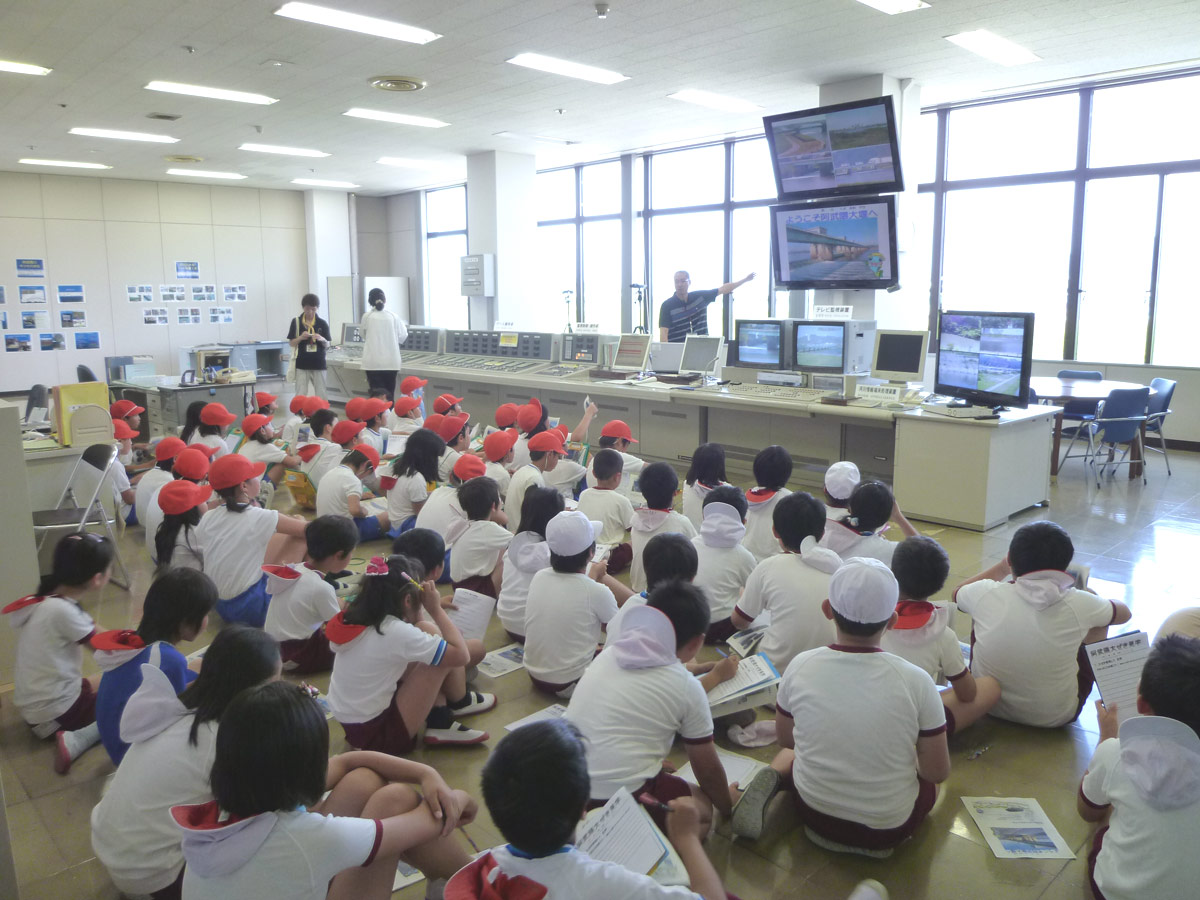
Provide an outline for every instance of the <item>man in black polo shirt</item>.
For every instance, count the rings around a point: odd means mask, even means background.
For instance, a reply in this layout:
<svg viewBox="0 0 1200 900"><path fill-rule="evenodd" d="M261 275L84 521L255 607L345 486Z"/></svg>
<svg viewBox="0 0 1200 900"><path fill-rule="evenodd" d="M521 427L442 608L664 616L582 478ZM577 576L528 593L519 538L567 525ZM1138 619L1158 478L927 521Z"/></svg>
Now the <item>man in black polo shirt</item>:
<svg viewBox="0 0 1200 900"><path fill-rule="evenodd" d="M716 289L701 291L689 291L690 279L688 272L681 270L674 274L675 293L661 305L659 318L660 342L683 342L689 333L707 335L707 307L720 295L728 294L755 277L754 271L739 281L727 283Z"/></svg>

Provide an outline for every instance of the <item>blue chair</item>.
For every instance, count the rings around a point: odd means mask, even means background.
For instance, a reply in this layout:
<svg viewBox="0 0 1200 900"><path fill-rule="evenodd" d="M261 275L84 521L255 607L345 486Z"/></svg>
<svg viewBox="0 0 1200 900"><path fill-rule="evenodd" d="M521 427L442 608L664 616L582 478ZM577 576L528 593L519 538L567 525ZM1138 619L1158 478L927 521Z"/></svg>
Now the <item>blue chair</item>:
<svg viewBox="0 0 1200 900"><path fill-rule="evenodd" d="M1140 460L1130 459L1130 451L1135 444L1141 445L1141 427L1146 420L1150 389L1142 388L1112 390L1105 400L1099 401L1094 418L1071 428L1072 437L1062 461L1074 457L1089 460L1100 488L1100 476L1109 465L1113 466L1114 475L1117 466L1134 464ZM1082 454L1072 454L1071 449L1079 438L1087 439L1087 450ZM1096 467L1097 453L1107 448L1110 456L1097 471ZM1114 460L1117 445L1126 445L1120 460ZM1147 482L1143 465L1143 483Z"/></svg>
<svg viewBox="0 0 1200 900"><path fill-rule="evenodd" d="M1160 448L1147 447L1163 454L1169 477L1171 473L1165 437L1163 430L1165 417L1173 411L1169 408L1177 382L1173 380L1162 378L1154 378L1150 386L1152 391L1147 410L1146 433L1155 435L1160 440Z"/></svg>
<svg viewBox="0 0 1200 900"><path fill-rule="evenodd" d="M1079 422L1089 421L1094 418L1099 400L1068 400L1063 406L1063 420ZM1104 376L1102 372L1093 370L1079 370L1066 369L1058 371L1057 377L1061 379L1068 378L1072 379L1102 381Z"/></svg>

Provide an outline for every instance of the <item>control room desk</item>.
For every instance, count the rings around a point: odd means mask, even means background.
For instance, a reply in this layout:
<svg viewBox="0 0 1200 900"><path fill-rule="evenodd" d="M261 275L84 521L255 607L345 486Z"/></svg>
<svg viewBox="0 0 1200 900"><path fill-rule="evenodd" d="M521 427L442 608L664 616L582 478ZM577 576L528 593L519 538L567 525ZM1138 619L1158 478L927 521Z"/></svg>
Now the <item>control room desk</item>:
<svg viewBox="0 0 1200 900"><path fill-rule="evenodd" d="M177 429L183 425L187 407L195 401L220 402L240 419L245 415L247 394L252 393L259 387L257 381L229 384L211 384L199 383L191 385L170 384L166 385L150 385L121 382L110 382L110 388L114 393L131 400L146 408L147 412L142 428L142 439L176 433Z"/></svg>

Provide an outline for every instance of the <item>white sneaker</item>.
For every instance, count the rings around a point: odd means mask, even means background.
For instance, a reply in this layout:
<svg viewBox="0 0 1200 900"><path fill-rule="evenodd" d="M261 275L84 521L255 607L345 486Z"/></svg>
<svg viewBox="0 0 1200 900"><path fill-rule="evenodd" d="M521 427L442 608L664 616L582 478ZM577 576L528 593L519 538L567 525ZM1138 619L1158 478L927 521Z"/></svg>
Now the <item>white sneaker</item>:
<svg viewBox="0 0 1200 900"><path fill-rule="evenodd" d="M424 735L424 743L431 745L475 745L480 744L488 740L490 736L487 732L468 728L459 722L455 722L449 727L444 729L426 728Z"/></svg>
<svg viewBox="0 0 1200 900"><path fill-rule="evenodd" d="M889 895L885 886L879 882L873 879L868 879L859 883L846 900L889 900Z"/></svg>
<svg viewBox="0 0 1200 900"><path fill-rule="evenodd" d="M755 840L762 835L768 803L782 787L781 775L768 766L759 771L745 787L742 795L732 813L731 828L735 835Z"/></svg>
<svg viewBox="0 0 1200 900"><path fill-rule="evenodd" d="M487 711L495 707L497 701L495 694L469 691L471 702L461 708L452 708L452 714L457 718L469 716Z"/></svg>

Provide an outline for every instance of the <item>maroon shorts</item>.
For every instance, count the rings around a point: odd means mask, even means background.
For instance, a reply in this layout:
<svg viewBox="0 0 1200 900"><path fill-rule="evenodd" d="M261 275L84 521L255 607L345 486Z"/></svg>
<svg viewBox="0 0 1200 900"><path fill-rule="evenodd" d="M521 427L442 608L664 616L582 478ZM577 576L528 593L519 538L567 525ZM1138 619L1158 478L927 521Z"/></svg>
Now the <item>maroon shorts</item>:
<svg viewBox="0 0 1200 900"><path fill-rule="evenodd" d="M1095 880L1095 868L1098 856L1101 850L1105 834L1108 829L1108 825L1097 831L1093 841L1093 845L1088 857L1088 868L1089 880L1092 891L1096 900L1106 900Z"/></svg>
<svg viewBox="0 0 1200 900"><path fill-rule="evenodd" d="M630 542L624 542L615 546L609 554L607 565L607 570L608 574L617 574L625 571L631 564L633 556L632 548Z"/></svg>
<svg viewBox="0 0 1200 900"><path fill-rule="evenodd" d="M524 645L525 641L525 636L517 634L505 628L505 632L510 639L514 642Z"/></svg>
<svg viewBox="0 0 1200 900"><path fill-rule="evenodd" d="M151 900L181 900L182 894L182 885L185 869L186 868L182 867L175 881L171 885L150 893Z"/></svg>
<svg viewBox="0 0 1200 900"><path fill-rule="evenodd" d="M55 719L63 731L74 731L92 724L96 721L95 709L96 695L89 679L82 678L80 694L68 710Z"/></svg>
<svg viewBox="0 0 1200 900"><path fill-rule="evenodd" d="M726 641L737 631L730 618L726 618L712 622L707 630L705 640L705 644L714 644Z"/></svg>
<svg viewBox="0 0 1200 900"><path fill-rule="evenodd" d="M804 824L826 840L853 847L875 851L895 848L911 836L928 815L937 797L937 790L934 784L918 777L919 786L918 795L909 818L902 825L888 829L875 829L860 823L819 812L808 806L793 788L793 793L800 817Z"/></svg>
<svg viewBox="0 0 1200 900"><path fill-rule="evenodd" d="M659 804L667 804L674 799L692 796L691 787L687 781L671 773L660 771L657 775L649 779L631 792L634 798L645 807L660 829L666 830L666 812L660 808ZM590 810L602 807L606 804L606 800L591 799L586 808Z"/></svg>
<svg viewBox="0 0 1200 900"><path fill-rule="evenodd" d="M1094 675L1086 649L1086 645L1081 644L1077 654L1077 688L1078 704L1076 712L1071 721L1075 721L1081 713L1094 685Z"/></svg>
<svg viewBox="0 0 1200 900"><path fill-rule="evenodd" d="M334 655L322 628L317 628L308 639L285 640L280 642L280 652L284 671L293 674L309 674L330 671L333 665Z"/></svg>
<svg viewBox="0 0 1200 900"><path fill-rule="evenodd" d="M578 683L578 679L564 684L559 684L547 682L530 675L530 679L534 687L541 691L558 697L562 692L567 690Z"/></svg>
<svg viewBox="0 0 1200 900"><path fill-rule="evenodd" d="M377 751L395 756L402 756L412 751L416 744L416 737L409 732L397 707L394 697L384 711L368 721L359 723L341 723L348 743L356 749Z"/></svg>
<svg viewBox="0 0 1200 900"><path fill-rule="evenodd" d="M956 722L953 711L948 706L944 706L944 711L946 722L946 727L945 732L947 739L951 738L954 734L956 730Z"/></svg>
<svg viewBox="0 0 1200 900"><path fill-rule="evenodd" d="M452 587L455 589L461 588L473 591L495 599L497 598L497 594L494 583L490 575L477 575L456 582L452 582Z"/></svg>

